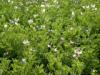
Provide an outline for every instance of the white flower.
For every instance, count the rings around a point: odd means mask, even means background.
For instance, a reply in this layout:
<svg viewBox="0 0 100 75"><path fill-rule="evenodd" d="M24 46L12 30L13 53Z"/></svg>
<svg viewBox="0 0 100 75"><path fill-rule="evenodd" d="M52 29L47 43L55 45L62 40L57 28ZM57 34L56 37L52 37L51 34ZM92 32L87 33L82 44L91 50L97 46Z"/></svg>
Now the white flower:
<svg viewBox="0 0 100 75"><path fill-rule="evenodd" d="M30 24L34 23L33 22L33 19L29 19L28 22Z"/></svg>
<svg viewBox="0 0 100 75"><path fill-rule="evenodd" d="M54 30L50 29L49 28L48 32L54 32Z"/></svg>
<svg viewBox="0 0 100 75"><path fill-rule="evenodd" d="M54 50L56 53L58 51L56 47Z"/></svg>
<svg viewBox="0 0 100 75"><path fill-rule="evenodd" d="M7 28L9 26L6 24L5 23L4 28Z"/></svg>
<svg viewBox="0 0 100 75"><path fill-rule="evenodd" d="M23 6L23 4L24 3L20 2L20 5Z"/></svg>
<svg viewBox="0 0 100 75"><path fill-rule="evenodd" d="M15 2L11 1L11 5L12 4Z"/></svg>
<svg viewBox="0 0 100 75"><path fill-rule="evenodd" d="M81 7L84 9L87 7L83 6Z"/></svg>
<svg viewBox="0 0 100 75"><path fill-rule="evenodd" d="M82 54L82 50L79 48L78 47L75 51L75 53L79 55Z"/></svg>
<svg viewBox="0 0 100 75"><path fill-rule="evenodd" d="M80 51L80 48L77 48L77 50L76 48L74 52L77 53Z"/></svg>
<svg viewBox="0 0 100 75"><path fill-rule="evenodd" d="M15 25L18 25L19 18L15 18L14 21Z"/></svg>
<svg viewBox="0 0 100 75"><path fill-rule="evenodd" d="M82 54L82 51L78 51L77 53L78 55Z"/></svg>
<svg viewBox="0 0 100 75"><path fill-rule="evenodd" d="M95 4L91 4L91 7L94 8L95 8Z"/></svg>
<svg viewBox="0 0 100 75"><path fill-rule="evenodd" d="M18 9L18 6L14 6L14 9Z"/></svg>
<svg viewBox="0 0 100 75"><path fill-rule="evenodd" d="M29 9L30 8L26 7L26 11L29 11Z"/></svg>
<svg viewBox="0 0 100 75"><path fill-rule="evenodd" d="M9 54L8 51L3 54L5 56Z"/></svg>
<svg viewBox="0 0 100 75"><path fill-rule="evenodd" d="M78 56L75 54L73 54L73 57L76 58Z"/></svg>
<svg viewBox="0 0 100 75"><path fill-rule="evenodd" d="M64 37L61 37L62 42L64 39Z"/></svg>
<svg viewBox="0 0 100 75"><path fill-rule="evenodd" d="M89 9L90 7L91 6L87 5L86 8Z"/></svg>
<svg viewBox="0 0 100 75"><path fill-rule="evenodd" d="M9 22L14 24L14 21L10 19Z"/></svg>
<svg viewBox="0 0 100 75"><path fill-rule="evenodd" d="M39 14L36 14L32 15L36 18L38 15Z"/></svg>
<svg viewBox="0 0 100 75"><path fill-rule="evenodd" d="M93 69L93 72L97 72L97 70Z"/></svg>
<svg viewBox="0 0 100 75"><path fill-rule="evenodd" d="M54 0L54 3L58 4L58 1L56 0Z"/></svg>
<svg viewBox="0 0 100 75"><path fill-rule="evenodd" d="M97 8L93 9L96 10L97 10Z"/></svg>
<svg viewBox="0 0 100 75"><path fill-rule="evenodd" d="M74 44L75 43L71 40L70 39L70 44Z"/></svg>
<svg viewBox="0 0 100 75"><path fill-rule="evenodd" d="M31 48L28 50L32 51L34 49Z"/></svg>
<svg viewBox="0 0 100 75"><path fill-rule="evenodd" d="M41 7L44 8L46 6L43 4L41 4Z"/></svg>
<svg viewBox="0 0 100 75"><path fill-rule="evenodd" d="M71 27L70 30L73 30L75 28Z"/></svg>
<svg viewBox="0 0 100 75"><path fill-rule="evenodd" d="M92 9L95 10L97 10L97 8Z"/></svg>
<svg viewBox="0 0 100 75"><path fill-rule="evenodd" d="M88 5L86 6L82 6L83 9L85 9L85 8L89 9L91 7Z"/></svg>
<svg viewBox="0 0 100 75"><path fill-rule="evenodd" d="M83 15L83 12L79 13L82 15Z"/></svg>
<svg viewBox="0 0 100 75"><path fill-rule="evenodd" d="M15 22L15 25L18 25L18 22Z"/></svg>
<svg viewBox="0 0 100 75"><path fill-rule="evenodd" d="M14 21L17 22L19 21L19 18L15 18Z"/></svg>
<svg viewBox="0 0 100 75"><path fill-rule="evenodd" d="M35 52L36 50L32 48L31 48L28 50Z"/></svg>
<svg viewBox="0 0 100 75"><path fill-rule="evenodd" d="M42 13L46 13L44 12L46 11L44 7L42 10Z"/></svg>
<svg viewBox="0 0 100 75"><path fill-rule="evenodd" d="M12 4L13 4L13 1L9 0L7 1Z"/></svg>
<svg viewBox="0 0 100 75"><path fill-rule="evenodd" d="M41 29L45 29L45 25L41 25Z"/></svg>
<svg viewBox="0 0 100 75"><path fill-rule="evenodd" d="M8 2L11 2L11 0L8 0Z"/></svg>
<svg viewBox="0 0 100 75"><path fill-rule="evenodd" d="M89 30L87 29L84 31L89 32Z"/></svg>
<svg viewBox="0 0 100 75"><path fill-rule="evenodd" d="M75 12L73 10L72 12L72 16L75 16Z"/></svg>
<svg viewBox="0 0 100 75"><path fill-rule="evenodd" d="M31 43L27 40L24 40L23 43L25 45L29 45Z"/></svg>
<svg viewBox="0 0 100 75"><path fill-rule="evenodd" d="M48 4L48 3L44 6L48 7L52 6Z"/></svg>
<svg viewBox="0 0 100 75"><path fill-rule="evenodd" d="M81 57L79 56L82 54L82 50L80 48L76 48L78 49L75 49L73 56L75 58Z"/></svg>
<svg viewBox="0 0 100 75"><path fill-rule="evenodd" d="M52 45L48 44L48 48L51 48L51 46Z"/></svg>
<svg viewBox="0 0 100 75"><path fill-rule="evenodd" d="M97 10L96 6L94 5L96 4L91 4L92 10Z"/></svg>
<svg viewBox="0 0 100 75"><path fill-rule="evenodd" d="M93 9L96 10L97 10L97 8Z"/></svg>
<svg viewBox="0 0 100 75"><path fill-rule="evenodd" d="M22 58L22 63L26 63L26 59L24 58Z"/></svg>
<svg viewBox="0 0 100 75"><path fill-rule="evenodd" d="M18 25L19 18L16 18L13 20L10 19L9 22L13 24Z"/></svg>

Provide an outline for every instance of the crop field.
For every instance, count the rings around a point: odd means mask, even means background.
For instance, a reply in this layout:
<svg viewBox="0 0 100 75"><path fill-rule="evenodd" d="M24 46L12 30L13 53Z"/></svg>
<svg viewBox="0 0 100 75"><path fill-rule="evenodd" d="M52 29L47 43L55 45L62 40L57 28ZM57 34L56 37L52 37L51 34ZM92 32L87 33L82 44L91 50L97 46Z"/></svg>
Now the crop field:
<svg viewBox="0 0 100 75"><path fill-rule="evenodd" d="M100 0L0 0L0 75L100 75Z"/></svg>

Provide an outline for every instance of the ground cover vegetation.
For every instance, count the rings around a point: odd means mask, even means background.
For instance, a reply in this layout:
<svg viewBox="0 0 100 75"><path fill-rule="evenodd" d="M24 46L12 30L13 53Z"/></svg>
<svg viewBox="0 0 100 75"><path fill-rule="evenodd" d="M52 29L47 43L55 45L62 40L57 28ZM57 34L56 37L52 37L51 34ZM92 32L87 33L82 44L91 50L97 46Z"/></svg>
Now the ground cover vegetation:
<svg viewBox="0 0 100 75"><path fill-rule="evenodd" d="M100 75L100 0L0 0L0 75Z"/></svg>

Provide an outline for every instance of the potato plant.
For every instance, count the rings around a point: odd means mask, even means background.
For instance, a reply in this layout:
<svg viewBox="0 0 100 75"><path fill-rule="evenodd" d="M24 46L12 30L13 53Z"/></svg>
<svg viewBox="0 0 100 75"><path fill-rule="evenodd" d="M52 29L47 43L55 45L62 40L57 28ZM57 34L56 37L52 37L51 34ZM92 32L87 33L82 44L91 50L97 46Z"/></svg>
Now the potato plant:
<svg viewBox="0 0 100 75"><path fill-rule="evenodd" d="M0 75L100 75L100 0L0 0Z"/></svg>

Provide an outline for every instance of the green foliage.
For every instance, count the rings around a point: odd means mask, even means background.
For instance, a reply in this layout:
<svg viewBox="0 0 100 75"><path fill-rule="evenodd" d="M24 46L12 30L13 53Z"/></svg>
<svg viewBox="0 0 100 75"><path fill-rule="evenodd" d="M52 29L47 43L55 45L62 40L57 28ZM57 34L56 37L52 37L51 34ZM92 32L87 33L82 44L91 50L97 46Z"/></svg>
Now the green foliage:
<svg viewBox="0 0 100 75"><path fill-rule="evenodd" d="M0 75L99 75L100 73L100 22L99 24L100 16L100 0L0 0Z"/></svg>

